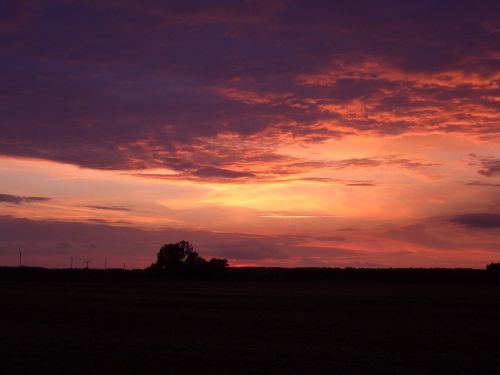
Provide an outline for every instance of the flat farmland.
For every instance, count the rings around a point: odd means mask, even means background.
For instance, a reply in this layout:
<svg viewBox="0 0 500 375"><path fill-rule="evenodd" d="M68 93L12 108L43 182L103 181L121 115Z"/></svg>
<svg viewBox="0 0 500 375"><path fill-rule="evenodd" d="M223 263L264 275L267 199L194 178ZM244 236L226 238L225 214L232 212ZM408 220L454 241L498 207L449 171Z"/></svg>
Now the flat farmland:
<svg viewBox="0 0 500 375"><path fill-rule="evenodd" d="M458 284L335 282L276 282L194 281L69 283L68 282L3 282L0 286L0 350L2 374L296 374L473 374L498 374L500 370L500 284Z"/></svg>

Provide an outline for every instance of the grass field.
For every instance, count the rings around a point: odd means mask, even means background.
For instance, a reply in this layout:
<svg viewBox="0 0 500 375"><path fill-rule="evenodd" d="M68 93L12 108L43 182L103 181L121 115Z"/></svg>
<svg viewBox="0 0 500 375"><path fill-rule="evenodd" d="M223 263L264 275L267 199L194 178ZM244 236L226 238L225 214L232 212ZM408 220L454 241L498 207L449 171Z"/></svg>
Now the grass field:
<svg viewBox="0 0 500 375"><path fill-rule="evenodd" d="M0 342L2 374L98 374L105 373L128 374L168 374L172 373L221 374L262 374L285 373L323 374L500 374L500 284L446 284L404 283L394 284L372 283L242 282L177 282L65 283L5 282L0 285Z"/></svg>

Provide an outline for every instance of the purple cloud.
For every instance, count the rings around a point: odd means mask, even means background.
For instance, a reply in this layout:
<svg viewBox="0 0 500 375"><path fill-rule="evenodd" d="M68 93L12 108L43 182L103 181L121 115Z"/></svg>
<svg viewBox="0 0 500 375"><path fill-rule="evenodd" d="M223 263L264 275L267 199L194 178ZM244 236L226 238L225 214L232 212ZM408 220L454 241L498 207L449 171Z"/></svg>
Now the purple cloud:
<svg viewBox="0 0 500 375"><path fill-rule="evenodd" d="M470 160L469 164L476 166L478 165L482 168L478 170L478 173L484 176L488 177L492 177L500 174L500 159L491 156L487 157L481 156L471 153L469 156Z"/></svg>
<svg viewBox="0 0 500 375"><path fill-rule="evenodd" d="M500 159L484 158L486 159L481 159L482 166L483 168L477 172L487 177L491 177L493 176L500 175Z"/></svg>
<svg viewBox="0 0 500 375"><path fill-rule="evenodd" d="M494 187L500 187L500 183L492 183L486 182L475 181L467 183L468 186L477 186Z"/></svg>
<svg viewBox="0 0 500 375"><path fill-rule="evenodd" d="M464 225L473 228L479 229L483 229L500 228L500 214L494 213L473 213L469 214L456 215L450 218L450 221L454 223Z"/></svg>
<svg viewBox="0 0 500 375"><path fill-rule="evenodd" d="M119 211L123 211L127 212L132 210L131 209L126 207L118 206L109 206L93 205L89 205L88 208L90 208L98 210L102 210Z"/></svg>
<svg viewBox="0 0 500 375"><path fill-rule="evenodd" d="M497 89L490 83L498 79L499 62L497 52L500 41L496 16L500 11L499 2L485 1L480 6L466 1L446 2L385 0L381 3L361 1L356 4L322 1L290 1L146 2L140 6L128 1L106 3L95 0L81 3L51 0L42 2L9 3L2 8L0 67L1 126L0 155L42 158L93 168L128 170L161 167L184 171L188 168L203 177L239 178L223 159L209 163L195 161L197 151L207 146L207 139L227 132L246 138L272 130L272 135L313 142L349 134L365 133L381 136L412 132L458 132L477 137L498 136L498 112ZM364 103L364 113L359 116L354 109L357 102ZM484 173L497 174L497 167L492 164ZM248 153L237 154L240 162L247 162Z"/></svg>
<svg viewBox="0 0 500 375"><path fill-rule="evenodd" d="M225 178L232 179L246 177L255 177L255 175L251 173L247 172L242 172L225 169L213 167L202 167L194 172L193 175L198 177L205 178L213 178L211 177L220 178Z"/></svg>
<svg viewBox="0 0 500 375"><path fill-rule="evenodd" d="M26 203L40 202L44 202L50 200L51 198L44 197L28 196L21 196L6 194L0 194L0 203L7 203L14 204L18 205Z"/></svg>

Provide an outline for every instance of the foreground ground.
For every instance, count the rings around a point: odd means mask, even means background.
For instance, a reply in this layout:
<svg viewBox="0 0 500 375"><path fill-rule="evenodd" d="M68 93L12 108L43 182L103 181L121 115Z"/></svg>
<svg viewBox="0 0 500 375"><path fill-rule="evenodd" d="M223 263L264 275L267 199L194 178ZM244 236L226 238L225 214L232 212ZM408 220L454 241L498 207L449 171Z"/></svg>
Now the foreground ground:
<svg viewBox="0 0 500 375"><path fill-rule="evenodd" d="M217 374L325 373L346 374L473 374L498 374L500 366L500 284L448 284L402 283L396 284L370 283L214 282L171 282L67 283L3 282L0 286L0 353L2 374L74 374L95 373L137 374L176 373Z"/></svg>

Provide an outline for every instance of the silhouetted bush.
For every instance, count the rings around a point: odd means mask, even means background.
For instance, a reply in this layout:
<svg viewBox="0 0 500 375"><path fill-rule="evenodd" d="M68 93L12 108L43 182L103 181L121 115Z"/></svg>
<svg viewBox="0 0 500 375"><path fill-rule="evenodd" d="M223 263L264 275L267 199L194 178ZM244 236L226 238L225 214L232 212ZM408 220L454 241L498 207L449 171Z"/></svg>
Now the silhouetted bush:
<svg viewBox="0 0 500 375"><path fill-rule="evenodd" d="M178 243L165 244L161 247L157 255L157 261L150 267L156 270L170 270L170 271L188 267L195 267L207 262L194 251L193 247L188 241L182 241Z"/></svg>
<svg viewBox="0 0 500 375"><path fill-rule="evenodd" d="M500 263L491 263L486 266L486 271L490 272L499 273L500 273Z"/></svg>
<svg viewBox="0 0 500 375"><path fill-rule="evenodd" d="M213 258L209 261L208 265L212 268L217 269L223 269L228 267L228 261L225 259L221 259Z"/></svg>
<svg viewBox="0 0 500 375"><path fill-rule="evenodd" d="M182 242L166 244L161 247L157 255L157 260L146 271L164 275L168 277L187 276L215 276L220 275L226 271L229 266L227 259L212 258L207 262L204 258L200 257L189 242L185 241L180 241Z"/></svg>
<svg viewBox="0 0 500 375"><path fill-rule="evenodd" d="M486 270L487 276L489 280L499 282L500 280L500 263L491 263L486 266Z"/></svg>

